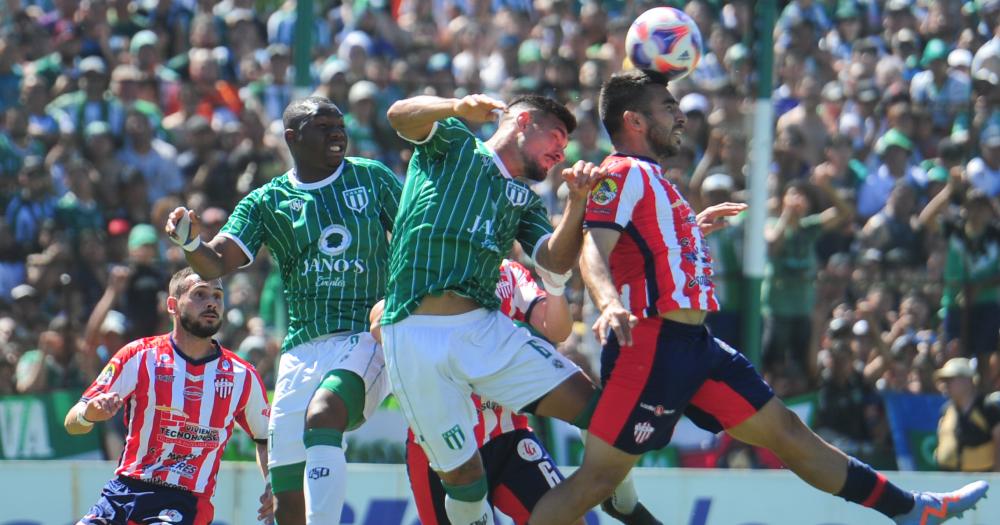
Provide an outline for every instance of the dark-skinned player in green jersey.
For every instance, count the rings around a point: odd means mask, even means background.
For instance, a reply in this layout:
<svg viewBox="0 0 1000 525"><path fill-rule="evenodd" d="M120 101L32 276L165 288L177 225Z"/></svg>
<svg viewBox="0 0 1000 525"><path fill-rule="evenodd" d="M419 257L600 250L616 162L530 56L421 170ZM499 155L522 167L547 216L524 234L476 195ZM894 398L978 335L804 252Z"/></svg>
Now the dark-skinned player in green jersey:
<svg viewBox="0 0 1000 525"><path fill-rule="evenodd" d="M199 219L194 212L180 207L170 215L165 231L184 248L188 264L208 280L225 275L250 264L264 244L280 269L289 310L290 326L283 345L269 426L269 464L271 484L275 499L275 517L280 525L339 524L346 490L346 462L342 445L342 434L362 424L389 392L381 350L368 333L368 312L385 291L389 252L387 232L391 231L401 191L399 180L385 165L373 160L345 156L348 141L342 111L327 98L311 97L291 103L283 115L284 137L294 161L294 168L242 198L219 235L202 244Z"/></svg>

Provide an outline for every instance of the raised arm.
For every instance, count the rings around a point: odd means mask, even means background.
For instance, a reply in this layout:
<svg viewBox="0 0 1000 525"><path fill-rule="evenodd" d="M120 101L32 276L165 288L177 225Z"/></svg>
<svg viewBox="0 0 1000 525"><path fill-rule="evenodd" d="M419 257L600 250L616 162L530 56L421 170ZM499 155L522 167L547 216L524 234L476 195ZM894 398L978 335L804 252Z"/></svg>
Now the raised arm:
<svg viewBox="0 0 1000 525"><path fill-rule="evenodd" d="M193 270L205 279L211 280L231 273L241 266L249 262L247 255L237 243L227 236L217 235L211 240L203 243L200 236L201 232L200 219L196 213L183 207L178 207L168 216L165 231L172 241L181 246L184 250L186 260Z"/></svg>
<svg viewBox="0 0 1000 525"><path fill-rule="evenodd" d="M590 191L596 181L604 177L606 173L604 169L589 162L578 161L572 168L564 168L562 176L569 190L566 207L561 221L547 242L538 247L535 262L546 270L556 273L566 273L574 267L578 259L583 237L583 220Z"/></svg>
<svg viewBox="0 0 1000 525"><path fill-rule="evenodd" d="M495 120L495 110L506 111L506 103L484 95L476 94L457 99L432 96L419 96L397 101L387 110L387 117L391 126L403 137L414 142L424 141L430 134L436 121L451 117L460 117L470 122L479 123Z"/></svg>

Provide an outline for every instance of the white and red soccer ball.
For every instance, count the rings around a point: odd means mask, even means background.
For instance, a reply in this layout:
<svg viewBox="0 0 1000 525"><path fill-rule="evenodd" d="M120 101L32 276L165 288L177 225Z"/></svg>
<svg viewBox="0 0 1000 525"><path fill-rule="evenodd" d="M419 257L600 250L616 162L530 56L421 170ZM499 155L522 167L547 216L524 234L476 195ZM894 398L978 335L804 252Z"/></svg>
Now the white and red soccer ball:
<svg viewBox="0 0 1000 525"><path fill-rule="evenodd" d="M682 11L669 7L657 7L646 11L636 18L628 30L625 43L628 59L635 68L653 70L666 74L672 79L678 79L687 75L697 66L702 54L702 39L699 29L693 20Z"/></svg>

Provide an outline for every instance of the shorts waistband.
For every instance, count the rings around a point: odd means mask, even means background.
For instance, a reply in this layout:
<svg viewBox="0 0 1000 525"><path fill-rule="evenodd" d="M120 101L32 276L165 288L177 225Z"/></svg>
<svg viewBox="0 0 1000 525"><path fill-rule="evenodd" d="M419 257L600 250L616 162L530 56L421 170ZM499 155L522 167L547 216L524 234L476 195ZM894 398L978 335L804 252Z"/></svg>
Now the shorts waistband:
<svg viewBox="0 0 1000 525"><path fill-rule="evenodd" d="M118 475L118 480L131 488L146 491L167 489L186 492L198 497L198 495L183 487L158 480L154 478L142 479L132 477L124 475Z"/></svg>
<svg viewBox="0 0 1000 525"><path fill-rule="evenodd" d="M706 324L697 324L697 325L678 322L660 317L652 317L639 321L655 322L659 323L666 329L673 333L694 336L710 332Z"/></svg>
<svg viewBox="0 0 1000 525"><path fill-rule="evenodd" d="M411 314L404 319L394 324L397 326L408 324L427 326L452 326L480 321L488 317L492 312L484 308L479 308L462 314L454 315L429 315Z"/></svg>

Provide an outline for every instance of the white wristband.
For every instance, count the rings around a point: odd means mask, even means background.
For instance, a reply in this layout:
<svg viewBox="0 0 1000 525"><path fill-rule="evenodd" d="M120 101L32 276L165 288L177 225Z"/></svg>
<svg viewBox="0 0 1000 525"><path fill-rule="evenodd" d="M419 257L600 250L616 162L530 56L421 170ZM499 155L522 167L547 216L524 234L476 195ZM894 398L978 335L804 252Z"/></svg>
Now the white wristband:
<svg viewBox="0 0 1000 525"><path fill-rule="evenodd" d="M201 236L197 236L181 245L182 249L186 252L193 252L199 248L202 243Z"/></svg>
<svg viewBox="0 0 1000 525"><path fill-rule="evenodd" d="M86 419L84 413L85 413L85 409L78 411L76 417L77 423L85 427L92 427L95 423Z"/></svg>
<svg viewBox="0 0 1000 525"><path fill-rule="evenodd" d="M550 271L537 264L535 268L541 279L546 292L551 295L560 296L564 295L566 282L572 277L572 270L561 274Z"/></svg>

